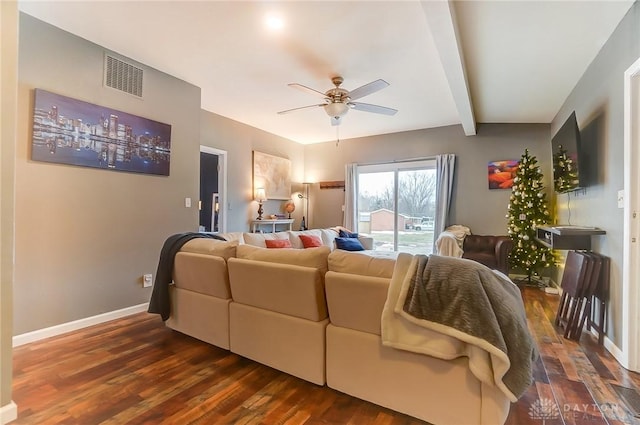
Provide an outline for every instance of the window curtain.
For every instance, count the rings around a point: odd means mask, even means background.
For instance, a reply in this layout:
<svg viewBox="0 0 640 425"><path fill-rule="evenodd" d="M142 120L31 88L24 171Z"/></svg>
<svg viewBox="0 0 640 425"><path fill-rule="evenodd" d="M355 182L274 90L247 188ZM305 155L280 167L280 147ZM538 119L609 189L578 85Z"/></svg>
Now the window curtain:
<svg viewBox="0 0 640 425"><path fill-rule="evenodd" d="M450 208L453 185L455 165L455 154L436 155L436 192L434 230L434 252L436 252L435 247L435 242L438 236L445 229L448 224L448 216Z"/></svg>
<svg viewBox="0 0 640 425"><path fill-rule="evenodd" d="M357 185L358 167L356 163L350 163L345 165L345 202L344 209L343 226L349 229L358 232L357 205L357 200L358 192Z"/></svg>

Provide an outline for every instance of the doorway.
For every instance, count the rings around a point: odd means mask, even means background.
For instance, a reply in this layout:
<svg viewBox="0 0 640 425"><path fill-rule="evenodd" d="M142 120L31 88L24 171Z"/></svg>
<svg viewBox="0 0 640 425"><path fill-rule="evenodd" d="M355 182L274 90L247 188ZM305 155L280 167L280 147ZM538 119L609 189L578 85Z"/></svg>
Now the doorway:
<svg viewBox="0 0 640 425"><path fill-rule="evenodd" d="M638 60L624 73L624 156L625 160L624 191L624 238L622 299L623 307L622 356L621 363L628 369L634 371L640 371L640 265L640 230L638 213L640 212L640 198L638 194L640 187L640 57Z"/></svg>
<svg viewBox="0 0 640 425"><path fill-rule="evenodd" d="M199 231L203 232L222 233L226 232L226 191L227 187L226 174L227 152L218 149L205 146L200 146L200 190L199 213Z"/></svg>

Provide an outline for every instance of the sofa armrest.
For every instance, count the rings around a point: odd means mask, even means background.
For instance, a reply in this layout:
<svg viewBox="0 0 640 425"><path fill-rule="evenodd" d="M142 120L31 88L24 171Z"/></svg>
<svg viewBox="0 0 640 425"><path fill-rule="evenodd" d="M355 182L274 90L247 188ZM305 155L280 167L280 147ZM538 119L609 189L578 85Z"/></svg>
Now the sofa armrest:
<svg viewBox="0 0 640 425"><path fill-rule="evenodd" d="M358 238L361 243L365 249L366 250L373 250L374 248L374 241L373 237L359 235Z"/></svg>
<svg viewBox="0 0 640 425"><path fill-rule="evenodd" d="M512 249L513 245L513 241L509 237L505 236L499 236L495 248L495 253L497 260L499 270L508 275L509 268L508 257Z"/></svg>

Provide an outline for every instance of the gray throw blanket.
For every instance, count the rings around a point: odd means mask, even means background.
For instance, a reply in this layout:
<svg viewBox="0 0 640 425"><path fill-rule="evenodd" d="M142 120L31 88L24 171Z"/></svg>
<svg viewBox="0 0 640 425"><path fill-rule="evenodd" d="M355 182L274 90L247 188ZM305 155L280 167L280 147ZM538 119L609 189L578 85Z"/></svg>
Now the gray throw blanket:
<svg viewBox="0 0 640 425"><path fill-rule="evenodd" d="M170 316L170 310L169 287L172 281L173 268L175 256L184 244L189 241L196 238L210 238L225 241L225 239L215 234L190 232L186 232L169 236L165 241L161 250L156 276L148 309L148 313L155 313L160 314L163 321L167 321Z"/></svg>
<svg viewBox="0 0 640 425"><path fill-rule="evenodd" d="M513 403L521 396L532 382L532 365L539 354L528 330L526 317L520 291L508 278L474 261L449 257L416 255L407 269L400 271L396 265L382 321L383 344L447 359L468 356L471 371L480 381L497 385ZM450 337L458 341L430 339L430 335L414 336L416 325ZM394 320L407 320L410 324L396 324Z"/></svg>

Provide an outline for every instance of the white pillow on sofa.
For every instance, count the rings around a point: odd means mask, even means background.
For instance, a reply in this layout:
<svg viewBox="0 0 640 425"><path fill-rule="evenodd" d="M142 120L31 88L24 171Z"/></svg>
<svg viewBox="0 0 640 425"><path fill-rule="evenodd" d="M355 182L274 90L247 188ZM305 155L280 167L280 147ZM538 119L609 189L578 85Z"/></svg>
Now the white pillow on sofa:
<svg viewBox="0 0 640 425"><path fill-rule="evenodd" d="M265 239L276 240L289 240L289 235L285 232L277 232L275 233L243 233L243 237L245 244L246 244L258 247L266 248Z"/></svg>
<svg viewBox="0 0 640 425"><path fill-rule="evenodd" d="M339 237L338 231L333 228L328 228L326 229L321 229L322 237L323 244L328 246L332 249L331 250L335 249L335 238Z"/></svg>
<svg viewBox="0 0 640 425"><path fill-rule="evenodd" d="M330 252L329 248L325 246L307 249L282 248L278 249L272 249L262 248L245 244L237 246L237 258L243 259L292 265L315 268L320 270L324 273L328 270L327 259Z"/></svg>
<svg viewBox="0 0 640 425"><path fill-rule="evenodd" d="M322 237L322 233L320 229L310 229L312 230L296 231L287 231L292 247L298 249L304 249L303 243L299 237L299 235L315 236L322 240L324 245L324 241Z"/></svg>

